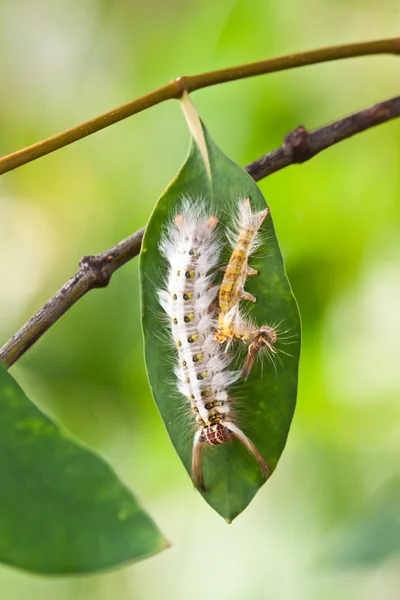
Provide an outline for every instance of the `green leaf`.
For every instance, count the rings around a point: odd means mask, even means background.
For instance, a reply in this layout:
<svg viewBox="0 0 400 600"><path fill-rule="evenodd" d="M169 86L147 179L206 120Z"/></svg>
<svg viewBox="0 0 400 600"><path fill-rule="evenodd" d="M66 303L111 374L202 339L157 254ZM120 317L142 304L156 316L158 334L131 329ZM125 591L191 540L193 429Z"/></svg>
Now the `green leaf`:
<svg viewBox="0 0 400 600"><path fill-rule="evenodd" d="M155 525L107 464L101 458L74 443L30 402L12 376L0 364L0 562L38 573L53 574L85 573L107 569L140 559L162 550L168 545Z"/></svg>
<svg viewBox="0 0 400 600"><path fill-rule="evenodd" d="M262 210L266 205L263 196L255 183L245 171L229 159L214 143L203 127L203 135L191 117L190 127L197 141L193 139L188 158L178 175L159 200L148 224L143 242L140 264L143 326L147 369L152 392L173 444L189 474L191 470L191 446L194 430L187 417L187 402L177 391L173 366L176 361L176 351L169 340L167 320L158 302L156 290L165 286L166 266L160 255L158 247L161 232L176 212L183 196L203 199L206 214L217 214L223 226L231 226L237 200L250 196L253 209ZM233 391L242 410L239 425L256 445L274 470L285 445L295 406L300 345L300 325L297 305L288 282L273 225L272 217L268 216L263 227L267 241L250 261L250 265L259 271L259 275L249 278L245 289L258 298L254 307L248 307L252 317L259 325L281 323L281 329L288 331L293 343L289 346L279 346L292 355L280 354L281 362L276 368L267 360L253 368L248 381L239 383ZM203 455L204 474L206 487L204 498L220 515L230 522L245 508L265 481L254 458L236 440L231 443L206 448ZM227 246L224 258L228 261L231 250Z"/></svg>

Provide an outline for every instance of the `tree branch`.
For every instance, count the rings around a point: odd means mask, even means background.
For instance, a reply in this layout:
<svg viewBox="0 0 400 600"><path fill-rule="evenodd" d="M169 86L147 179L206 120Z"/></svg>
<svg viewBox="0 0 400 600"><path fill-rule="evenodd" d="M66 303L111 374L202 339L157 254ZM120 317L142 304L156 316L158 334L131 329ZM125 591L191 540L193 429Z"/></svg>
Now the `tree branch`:
<svg viewBox="0 0 400 600"><path fill-rule="evenodd" d="M82 257L79 270L0 350L0 360L5 366L10 367L74 304L89 291L95 288L106 287L115 271L139 254L144 227L109 250L97 255ZM248 173L257 181L283 168L292 164L305 162L323 150L341 141L367 129L400 116L400 96L399 96L358 112L320 128L309 132L302 126L287 135L283 144L277 149L269 153L245 167Z"/></svg>
<svg viewBox="0 0 400 600"><path fill-rule="evenodd" d="M260 61L191 76L180 77L160 88L119 107L72 128L25 148L0 158L0 175L10 171L81 139L109 126L167 100L180 98L184 92L190 93L197 90L223 83L274 72L336 60L369 55L386 54L400 55L400 37L388 39L340 45Z"/></svg>
<svg viewBox="0 0 400 600"><path fill-rule="evenodd" d="M62 286L35 315L28 320L25 324L0 350L0 360L5 366L10 367L68 310L83 296L90 290L107 286L114 272L130 260L139 254L142 240L144 233L144 227L109 250L97 255L83 257L80 261L79 271Z"/></svg>
<svg viewBox="0 0 400 600"><path fill-rule="evenodd" d="M280 147L248 165L245 168L252 178L257 181L292 164L300 164L312 158L323 150L370 128L400 116L400 96L391 99L374 105L315 130L308 132L303 126L299 126L293 131L286 135L284 143Z"/></svg>

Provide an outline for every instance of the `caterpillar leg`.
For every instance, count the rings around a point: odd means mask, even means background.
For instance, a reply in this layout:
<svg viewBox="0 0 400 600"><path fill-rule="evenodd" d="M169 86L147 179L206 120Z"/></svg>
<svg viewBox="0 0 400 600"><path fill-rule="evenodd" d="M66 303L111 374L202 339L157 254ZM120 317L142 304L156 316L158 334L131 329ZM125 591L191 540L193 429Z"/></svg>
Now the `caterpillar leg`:
<svg viewBox="0 0 400 600"><path fill-rule="evenodd" d="M242 289L241 298L242 299L249 301L253 303L256 303L257 300L256 297L249 293L243 290Z"/></svg>

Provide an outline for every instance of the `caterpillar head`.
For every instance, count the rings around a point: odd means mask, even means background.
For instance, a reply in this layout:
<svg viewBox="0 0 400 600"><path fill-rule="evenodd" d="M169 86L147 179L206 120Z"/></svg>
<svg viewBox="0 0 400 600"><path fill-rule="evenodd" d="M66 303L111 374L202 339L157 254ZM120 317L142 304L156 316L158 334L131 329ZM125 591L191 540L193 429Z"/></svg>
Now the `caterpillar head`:
<svg viewBox="0 0 400 600"><path fill-rule="evenodd" d="M277 335L276 331L273 327L266 325L262 325L259 330L252 335L248 351L248 354L244 363L241 375L242 379L247 380L248 377L258 354L262 349L272 354L276 354L277 350L274 346L277 340Z"/></svg>

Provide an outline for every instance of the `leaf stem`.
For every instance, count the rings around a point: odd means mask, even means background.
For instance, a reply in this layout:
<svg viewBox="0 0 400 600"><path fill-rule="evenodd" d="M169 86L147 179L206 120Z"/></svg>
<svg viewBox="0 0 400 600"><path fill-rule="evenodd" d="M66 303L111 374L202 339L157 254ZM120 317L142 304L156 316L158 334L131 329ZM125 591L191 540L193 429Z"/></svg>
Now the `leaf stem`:
<svg viewBox="0 0 400 600"><path fill-rule="evenodd" d="M219 84L255 76L319 63L361 56L381 54L389 54L400 55L400 37L388 39L340 45L269 59L191 76L179 77L160 88L110 111L65 131L20 150L7 155L0 158L0 175L10 171L79 140L120 121L169 99L179 99L184 92L190 93L197 90Z"/></svg>
<svg viewBox="0 0 400 600"><path fill-rule="evenodd" d="M209 158L203 131L201 121L194 104L187 92L184 92L180 100L181 107L189 129L192 138L197 144L202 155L207 172L210 176L210 165Z"/></svg>

